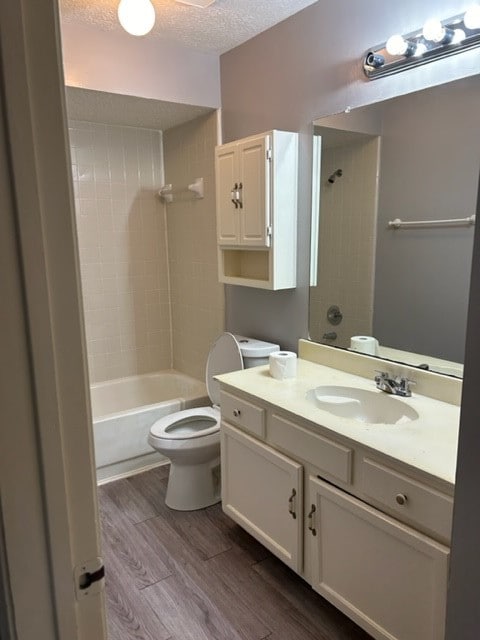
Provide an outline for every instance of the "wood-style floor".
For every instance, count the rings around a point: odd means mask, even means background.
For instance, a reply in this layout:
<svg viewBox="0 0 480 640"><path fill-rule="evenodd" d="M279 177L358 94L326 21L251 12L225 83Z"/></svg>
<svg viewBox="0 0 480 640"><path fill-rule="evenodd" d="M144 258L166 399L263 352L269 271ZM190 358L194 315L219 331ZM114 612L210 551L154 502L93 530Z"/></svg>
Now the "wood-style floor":
<svg viewBox="0 0 480 640"><path fill-rule="evenodd" d="M369 636L317 594L303 581L225 515L219 504L196 512L179 512L170 510L163 504L169 467L159 468L99 487L99 497L103 536L103 548L106 570L106 593L109 640L309 640L371 640Z"/></svg>

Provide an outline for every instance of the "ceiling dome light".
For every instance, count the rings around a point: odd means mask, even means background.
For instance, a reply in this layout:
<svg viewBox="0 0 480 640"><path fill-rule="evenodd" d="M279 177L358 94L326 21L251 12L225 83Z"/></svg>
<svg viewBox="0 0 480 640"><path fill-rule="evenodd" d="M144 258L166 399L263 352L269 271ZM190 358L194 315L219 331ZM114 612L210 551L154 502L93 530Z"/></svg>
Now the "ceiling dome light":
<svg viewBox="0 0 480 640"><path fill-rule="evenodd" d="M150 0L121 0L118 6L118 18L121 25L129 34L136 36L142 36L151 31L155 23L155 10Z"/></svg>
<svg viewBox="0 0 480 640"><path fill-rule="evenodd" d="M464 16L464 20L463 21L466 28L471 30L480 29L480 5L472 5L466 12Z"/></svg>
<svg viewBox="0 0 480 640"><path fill-rule="evenodd" d="M423 28L423 35L426 40L436 43L441 43L445 41L449 34L447 29L443 26L440 20L434 19L429 19L425 24Z"/></svg>

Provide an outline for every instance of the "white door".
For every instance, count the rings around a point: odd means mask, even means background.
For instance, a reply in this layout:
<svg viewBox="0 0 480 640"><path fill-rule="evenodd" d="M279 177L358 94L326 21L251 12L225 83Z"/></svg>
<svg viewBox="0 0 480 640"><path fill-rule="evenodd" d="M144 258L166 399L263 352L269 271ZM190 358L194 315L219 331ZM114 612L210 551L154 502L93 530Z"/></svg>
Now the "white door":
<svg viewBox="0 0 480 640"><path fill-rule="evenodd" d="M218 245L237 245L240 240L240 196L237 145L236 143L224 145L216 148L215 156L216 178L217 236Z"/></svg>
<svg viewBox="0 0 480 640"><path fill-rule="evenodd" d="M270 136L261 135L238 144L240 176L241 208L241 217L240 240L242 245L264 247L269 247L270 237L267 230L270 223L270 161L267 157L270 143Z"/></svg>
<svg viewBox="0 0 480 640"><path fill-rule="evenodd" d="M226 423L222 423L221 431L222 497L222 505L225 512L246 530L295 571L300 572L302 568L303 500L302 484L303 476L303 467L290 459Z"/></svg>
<svg viewBox="0 0 480 640"><path fill-rule="evenodd" d="M375 638L383 640L444 640L449 549L391 518L323 481L310 477L306 540L306 544L312 545L314 562L312 587L354 620Z"/></svg>
<svg viewBox="0 0 480 640"><path fill-rule="evenodd" d="M0 357L2 426L0 430L0 578L9 620L9 634L19 640L57 639L80 640L106 638L102 580L85 589L77 588L76 573L87 583L86 573L94 573L101 565L93 454L72 191L67 148L57 6L55 0L0 2L0 80L3 90L0 106L0 272L2 300L0 307Z"/></svg>

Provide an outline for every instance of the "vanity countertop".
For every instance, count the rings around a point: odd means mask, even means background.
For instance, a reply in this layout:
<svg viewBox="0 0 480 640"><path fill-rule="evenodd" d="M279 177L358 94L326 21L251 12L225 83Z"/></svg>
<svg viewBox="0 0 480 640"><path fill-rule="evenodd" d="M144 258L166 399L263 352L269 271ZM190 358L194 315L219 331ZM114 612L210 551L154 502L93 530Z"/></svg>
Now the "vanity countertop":
<svg viewBox="0 0 480 640"><path fill-rule="evenodd" d="M338 417L320 409L307 399L307 391L321 385L340 385L375 391L373 380L298 358L297 376L293 379L277 380L270 376L268 365L221 375L217 377L221 384L232 391L236 390L322 427L324 431L336 434L393 458L415 469L444 481L453 486L455 478L460 411L459 406L414 393L411 398L400 398L419 413L419 419L401 424L368 424L345 418Z"/></svg>

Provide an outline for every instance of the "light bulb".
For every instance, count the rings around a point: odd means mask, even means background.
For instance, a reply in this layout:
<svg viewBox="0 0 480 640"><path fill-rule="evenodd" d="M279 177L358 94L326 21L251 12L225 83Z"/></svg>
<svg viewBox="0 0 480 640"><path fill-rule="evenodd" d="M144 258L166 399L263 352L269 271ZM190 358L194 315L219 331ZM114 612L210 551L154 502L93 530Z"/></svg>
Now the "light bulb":
<svg viewBox="0 0 480 640"><path fill-rule="evenodd" d="M420 57L421 56L425 53L427 52L427 46L423 43L418 43L416 47L415 51L413 55L416 57Z"/></svg>
<svg viewBox="0 0 480 640"><path fill-rule="evenodd" d="M386 43L386 49L389 54L394 56L405 55L408 50L408 43L401 35L397 34L391 36Z"/></svg>
<svg viewBox="0 0 480 640"><path fill-rule="evenodd" d="M425 24L423 28L423 35L426 40L438 43L442 42L444 40L446 33L445 29L439 20L435 19L429 19Z"/></svg>
<svg viewBox="0 0 480 640"><path fill-rule="evenodd" d="M121 0L118 6L118 18L121 25L129 34L136 36L142 36L147 34L153 27L155 23L155 10L150 0Z"/></svg>
<svg viewBox="0 0 480 640"><path fill-rule="evenodd" d="M455 28L457 29L454 29L454 34L451 41L452 44L459 44L465 39L466 35L464 30L459 28Z"/></svg>
<svg viewBox="0 0 480 640"><path fill-rule="evenodd" d="M466 12L464 16L464 20L463 21L466 28L473 30L480 29L480 5L472 5Z"/></svg>

